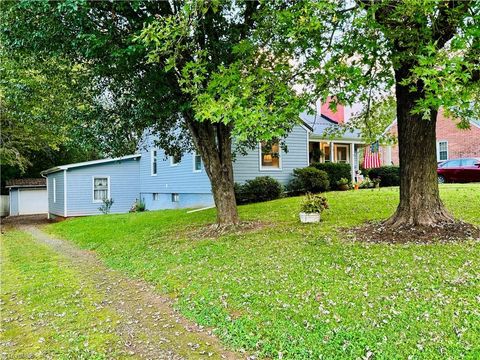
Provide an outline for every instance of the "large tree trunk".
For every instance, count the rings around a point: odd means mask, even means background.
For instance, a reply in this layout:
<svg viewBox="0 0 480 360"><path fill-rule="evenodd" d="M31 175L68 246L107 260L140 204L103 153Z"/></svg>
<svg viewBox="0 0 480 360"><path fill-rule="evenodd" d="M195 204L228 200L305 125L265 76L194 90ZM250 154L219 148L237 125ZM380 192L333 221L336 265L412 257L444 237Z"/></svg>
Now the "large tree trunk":
<svg viewBox="0 0 480 360"><path fill-rule="evenodd" d="M217 223L220 225L228 225L237 224L239 221L234 190L233 165L231 133L231 127L223 124L214 124L207 122L196 122L193 120L187 122L194 143L202 158L206 172L210 180L215 204L217 209Z"/></svg>
<svg viewBox="0 0 480 360"><path fill-rule="evenodd" d="M436 125L437 111L432 109L429 120L423 119L421 114L412 114L411 111L416 101L422 98L422 91L420 87L416 92L410 92L408 87L399 84L409 72L405 68L396 71L397 124L400 167L400 203L394 215L385 222L387 226L396 227L407 225L416 226L420 225L427 226L453 221L453 217L448 213L440 199L439 194L437 175L436 144Z"/></svg>

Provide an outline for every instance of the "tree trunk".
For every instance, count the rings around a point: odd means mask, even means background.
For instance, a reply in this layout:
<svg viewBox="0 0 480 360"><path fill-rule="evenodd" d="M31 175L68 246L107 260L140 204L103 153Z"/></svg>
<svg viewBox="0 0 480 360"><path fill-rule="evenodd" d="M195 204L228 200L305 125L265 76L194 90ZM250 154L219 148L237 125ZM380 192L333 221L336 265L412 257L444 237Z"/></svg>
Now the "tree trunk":
<svg viewBox="0 0 480 360"><path fill-rule="evenodd" d="M231 133L231 127L223 124L214 124L207 122L198 122L192 120L187 122L194 143L202 158L206 172L210 180L215 204L217 211L217 222L220 226L237 224L239 221L234 190L233 165Z"/></svg>
<svg viewBox="0 0 480 360"><path fill-rule="evenodd" d="M437 110L432 109L429 120L423 119L421 114L412 114L411 111L416 101L422 98L422 91L420 87L416 92L410 92L408 87L399 84L409 72L406 68L395 71L396 83L397 117L398 140L400 169L400 203L394 215L385 222L386 226L397 227L405 225L416 226L428 226L453 221L453 217L448 213L439 197L437 174L436 143L436 126Z"/></svg>

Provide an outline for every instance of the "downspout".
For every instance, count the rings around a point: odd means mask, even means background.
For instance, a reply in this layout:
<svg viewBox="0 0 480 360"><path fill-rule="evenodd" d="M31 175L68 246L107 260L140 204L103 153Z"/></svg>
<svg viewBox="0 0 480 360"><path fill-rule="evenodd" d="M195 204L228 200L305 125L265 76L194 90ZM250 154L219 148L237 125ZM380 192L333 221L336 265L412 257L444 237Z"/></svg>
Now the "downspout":
<svg viewBox="0 0 480 360"><path fill-rule="evenodd" d="M46 179L47 195L47 218L50 219L50 201L49 190L48 181L48 177L46 176L42 173L40 173L42 177Z"/></svg>

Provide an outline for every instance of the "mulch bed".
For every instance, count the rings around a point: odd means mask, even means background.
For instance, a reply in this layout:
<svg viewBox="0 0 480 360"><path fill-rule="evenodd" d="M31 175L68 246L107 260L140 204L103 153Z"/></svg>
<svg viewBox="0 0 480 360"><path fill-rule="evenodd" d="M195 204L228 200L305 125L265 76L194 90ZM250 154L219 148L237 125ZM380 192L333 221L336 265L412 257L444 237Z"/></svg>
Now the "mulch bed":
<svg viewBox="0 0 480 360"><path fill-rule="evenodd" d="M381 222L369 222L361 226L353 228L345 229L344 232L349 238L353 238L355 241L359 241L371 243L393 243L397 244L404 243L432 243L453 242L469 240L480 240L480 228L468 223L459 221L433 225L435 226L416 226L406 225L396 228L387 227Z"/></svg>
<svg viewBox="0 0 480 360"><path fill-rule="evenodd" d="M197 228L188 235L192 238L198 239L217 238L226 235L238 235L256 231L264 228L270 225L266 222L256 221L243 221L238 224L234 225L224 225L212 224Z"/></svg>

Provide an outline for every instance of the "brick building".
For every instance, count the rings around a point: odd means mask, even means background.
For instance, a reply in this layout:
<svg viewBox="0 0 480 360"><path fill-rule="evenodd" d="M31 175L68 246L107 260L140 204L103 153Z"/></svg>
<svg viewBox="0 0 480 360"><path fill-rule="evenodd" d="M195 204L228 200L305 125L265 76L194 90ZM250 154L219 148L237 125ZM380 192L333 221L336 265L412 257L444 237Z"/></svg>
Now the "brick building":
<svg viewBox="0 0 480 360"><path fill-rule="evenodd" d="M449 118L445 117L441 110L438 115L436 128L437 148L437 160L440 161L457 158L472 157L480 157L480 121L471 121L470 129L459 129L456 125L457 122ZM398 145L391 147L391 156L387 153L389 149L382 149L385 153L384 159L390 159L390 163L397 165L399 164L398 149ZM396 134L396 124L394 123L391 131Z"/></svg>

